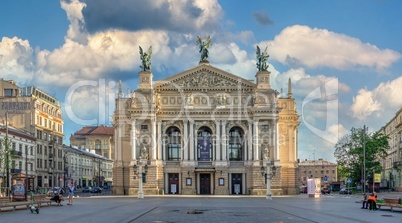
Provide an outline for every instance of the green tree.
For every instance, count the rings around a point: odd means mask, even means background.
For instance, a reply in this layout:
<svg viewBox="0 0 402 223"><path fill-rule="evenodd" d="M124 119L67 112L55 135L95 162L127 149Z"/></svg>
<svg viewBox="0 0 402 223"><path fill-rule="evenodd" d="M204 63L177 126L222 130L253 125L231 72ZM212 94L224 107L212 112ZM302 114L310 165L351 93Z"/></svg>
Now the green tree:
<svg viewBox="0 0 402 223"><path fill-rule="evenodd" d="M362 128L352 128L349 134L346 135L339 139L335 146L335 150L334 155L340 168L339 168L341 176L352 178L354 182L360 182L360 179L363 179L364 157L364 149L365 151L365 156L366 178L367 180L367 175L373 173L379 173L383 170L379 162L386 157L387 153L386 151L389 147L388 141L388 137L380 132L376 132L369 134Z"/></svg>

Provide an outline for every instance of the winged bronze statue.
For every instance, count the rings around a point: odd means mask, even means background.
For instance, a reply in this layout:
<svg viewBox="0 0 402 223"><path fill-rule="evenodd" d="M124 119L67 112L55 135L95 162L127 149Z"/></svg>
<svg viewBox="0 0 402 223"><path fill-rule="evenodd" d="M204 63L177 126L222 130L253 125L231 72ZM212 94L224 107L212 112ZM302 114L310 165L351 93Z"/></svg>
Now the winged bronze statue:
<svg viewBox="0 0 402 223"><path fill-rule="evenodd" d="M211 42L210 36L208 36L203 42L200 36L197 36L197 40L196 42L199 46L200 50L199 51L201 54L200 62L208 62L208 48L212 45Z"/></svg>
<svg viewBox="0 0 402 223"><path fill-rule="evenodd" d="M140 58L142 61L142 65L140 66L142 69L142 71L151 71L151 60L152 50L152 46L150 46L147 52L144 52L140 45L139 48Z"/></svg>
<svg viewBox="0 0 402 223"><path fill-rule="evenodd" d="M267 49L269 47L266 47L263 53L258 45L257 46L256 54L257 62L256 66L257 64L258 71L267 71L268 67L267 60L269 56Z"/></svg>

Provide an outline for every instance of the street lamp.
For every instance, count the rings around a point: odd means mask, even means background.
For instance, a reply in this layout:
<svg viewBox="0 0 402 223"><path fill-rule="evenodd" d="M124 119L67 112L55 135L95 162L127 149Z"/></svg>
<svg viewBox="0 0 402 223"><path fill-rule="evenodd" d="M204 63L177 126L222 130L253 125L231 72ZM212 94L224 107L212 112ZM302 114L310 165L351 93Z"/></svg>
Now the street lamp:
<svg viewBox="0 0 402 223"><path fill-rule="evenodd" d="M98 187L101 187L100 182L101 184L101 173L100 175L101 169L101 161L99 157L98 162Z"/></svg>
<svg viewBox="0 0 402 223"><path fill-rule="evenodd" d="M67 185L66 182L67 184L66 178L68 174L68 167L66 167L66 164L68 164L67 153L68 155L67 151L66 154L65 152L63 157L64 165L64 179L63 177L64 181L64 188L66 192Z"/></svg>
<svg viewBox="0 0 402 223"><path fill-rule="evenodd" d="M266 168L263 164L261 167L261 175L264 176L265 176L265 178L267 186L266 199L272 200L271 187L271 180L274 175L275 177L276 171L276 167L273 165L271 168L271 163L269 157L268 157L265 164L266 164ZM272 176L271 174L272 171Z"/></svg>
<svg viewBox="0 0 402 223"><path fill-rule="evenodd" d="M133 167L135 176L136 175L138 175L139 179L139 185L138 198L142 199L144 198L143 187L143 172L142 168L143 162L140 157L139 161L138 162L138 168L137 165L135 165ZM145 164L144 169L145 175L148 171L148 167L147 164ZM138 169L138 173L137 171Z"/></svg>

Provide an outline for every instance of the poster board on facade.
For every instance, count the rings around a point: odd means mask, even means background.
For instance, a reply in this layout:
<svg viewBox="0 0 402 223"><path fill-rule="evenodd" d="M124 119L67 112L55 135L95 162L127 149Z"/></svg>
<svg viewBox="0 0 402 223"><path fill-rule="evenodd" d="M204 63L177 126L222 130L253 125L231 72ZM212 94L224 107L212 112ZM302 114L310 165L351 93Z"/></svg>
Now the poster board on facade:
<svg viewBox="0 0 402 223"><path fill-rule="evenodd" d="M374 182L376 183L380 183L381 181L381 174L374 174Z"/></svg>

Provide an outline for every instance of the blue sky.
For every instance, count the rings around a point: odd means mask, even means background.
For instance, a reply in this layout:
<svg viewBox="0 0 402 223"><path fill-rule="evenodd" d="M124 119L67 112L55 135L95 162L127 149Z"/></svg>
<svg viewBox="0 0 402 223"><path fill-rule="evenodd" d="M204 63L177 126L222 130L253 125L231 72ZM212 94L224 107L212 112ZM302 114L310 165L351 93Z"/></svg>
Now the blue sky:
<svg viewBox="0 0 402 223"><path fill-rule="evenodd" d="M374 131L385 125L402 106L402 43L401 14L402 2L396 0L314 1L271 1L261 0L253 1L213 0L181 1L113 0L45 0L39 1L13 0L1 0L0 5L0 77L15 80L21 86L36 85L61 101L65 123L65 139L68 144L70 135L85 125L109 124L117 82L122 79L124 91L136 89L138 85L139 60L138 45L147 48L152 44L154 80L160 80L194 66L198 63L199 55L195 41L197 36L211 36L213 44L210 50L210 61L212 65L248 79L253 79L256 72L255 61L255 46L268 47L272 86L278 90L282 88L287 92L287 79L292 78L293 95L296 99L301 123L299 130L299 159L323 158L334 162L334 143L352 127L369 126L369 131Z"/></svg>

